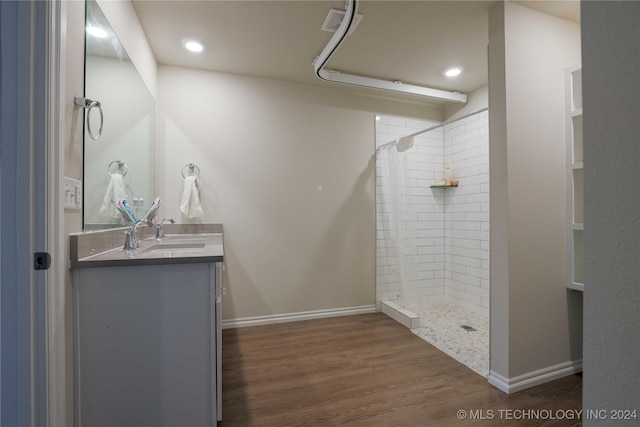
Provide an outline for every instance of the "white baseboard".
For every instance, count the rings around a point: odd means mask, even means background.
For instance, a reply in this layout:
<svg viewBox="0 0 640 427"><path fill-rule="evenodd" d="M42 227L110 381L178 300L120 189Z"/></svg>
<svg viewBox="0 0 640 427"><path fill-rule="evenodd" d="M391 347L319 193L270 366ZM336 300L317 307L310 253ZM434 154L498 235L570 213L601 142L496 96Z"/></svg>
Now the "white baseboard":
<svg viewBox="0 0 640 427"><path fill-rule="evenodd" d="M507 378L490 370L488 381L491 385L508 394L514 393L535 386L558 379L577 373L582 372L582 359L574 361L570 361L521 375L511 378Z"/></svg>
<svg viewBox="0 0 640 427"><path fill-rule="evenodd" d="M376 309L375 305L369 305L365 306L351 307L333 309L281 314L261 316L232 319L222 320L222 329L226 329L270 324L299 321L324 318L371 313L375 313Z"/></svg>

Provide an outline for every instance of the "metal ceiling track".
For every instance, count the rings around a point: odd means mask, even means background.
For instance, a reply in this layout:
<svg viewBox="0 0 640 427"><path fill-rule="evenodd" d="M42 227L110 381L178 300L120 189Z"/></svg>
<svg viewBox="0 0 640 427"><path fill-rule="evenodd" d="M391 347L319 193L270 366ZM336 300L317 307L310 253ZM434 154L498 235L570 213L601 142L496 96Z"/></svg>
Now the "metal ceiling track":
<svg viewBox="0 0 640 427"><path fill-rule="evenodd" d="M411 85L396 81L391 81L344 73L337 71L324 69L324 67L346 37L350 29L354 24L357 13L359 0L347 0L345 16L340 25L329 42L318 56L313 63L315 74L321 79L328 82L340 83L394 92L415 95L435 99L456 103L467 103L467 96L458 92L453 92L421 86Z"/></svg>

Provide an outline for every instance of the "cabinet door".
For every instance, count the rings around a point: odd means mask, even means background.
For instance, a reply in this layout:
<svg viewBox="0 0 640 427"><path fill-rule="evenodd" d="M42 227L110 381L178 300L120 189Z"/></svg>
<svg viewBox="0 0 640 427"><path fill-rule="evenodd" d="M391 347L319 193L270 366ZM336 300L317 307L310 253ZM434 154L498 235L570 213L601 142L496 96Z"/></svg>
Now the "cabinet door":
<svg viewBox="0 0 640 427"><path fill-rule="evenodd" d="M211 426L216 422L215 387L212 383L215 373L211 362L216 358L212 351L212 290L209 264L175 264L176 265L96 268L75 270L74 277L76 320L76 345L77 425L95 427L140 427Z"/></svg>

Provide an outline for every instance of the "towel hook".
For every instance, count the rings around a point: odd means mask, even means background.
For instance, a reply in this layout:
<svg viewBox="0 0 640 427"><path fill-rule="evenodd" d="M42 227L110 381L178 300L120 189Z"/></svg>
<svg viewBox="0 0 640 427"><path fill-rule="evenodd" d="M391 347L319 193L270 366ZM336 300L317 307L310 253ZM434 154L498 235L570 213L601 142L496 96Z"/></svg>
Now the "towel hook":
<svg viewBox="0 0 640 427"><path fill-rule="evenodd" d="M101 103L87 98L81 97L74 97L74 104L76 108L87 109L86 119L87 129L88 134L91 139L95 140L99 139L102 133L104 120L103 117L103 111L101 107ZM95 107L97 107L100 114L100 126L97 135L94 135L91 128L90 116L91 110Z"/></svg>
<svg viewBox="0 0 640 427"><path fill-rule="evenodd" d="M197 171L195 175L197 177L196 178L200 176L200 169L196 164L192 163L188 163L181 169L181 173L184 179L185 177L186 179L185 173L185 169L188 168L192 173L195 171Z"/></svg>
<svg viewBox="0 0 640 427"><path fill-rule="evenodd" d="M126 175L128 171L128 167L126 163L120 160L115 160L110 163L109 164L107 170L109 175L110 175L114 174L111 172L111 167L114 163L118 165L118 169L116 169L120 171L124 170L124 173L120 174L124 177Z"/></svg>

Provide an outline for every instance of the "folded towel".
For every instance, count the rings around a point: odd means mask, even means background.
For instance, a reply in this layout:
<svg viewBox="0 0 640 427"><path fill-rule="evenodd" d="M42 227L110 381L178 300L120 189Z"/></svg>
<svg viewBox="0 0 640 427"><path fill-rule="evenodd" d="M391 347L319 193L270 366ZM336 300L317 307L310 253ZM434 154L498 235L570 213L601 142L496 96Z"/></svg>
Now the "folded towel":
<svg viewBox="0 0 640 427"><path fill-rule="evenodd" d="M102 205L99 211L99 215L116 218L120 218L121 214L109 200L119 200L126 199L126 190L122 174L112 173L110 176L110 180L106 192L105 192Z"/></svg>
<svg viewBox="0 0 640 427"><path fill-rule="evenodd" d="M180 208L181 212L189 218L195 218L203 215L203 210L200 203L199 196L199 184L196 176L187 176L184 180L184 184Z"/></svg>

